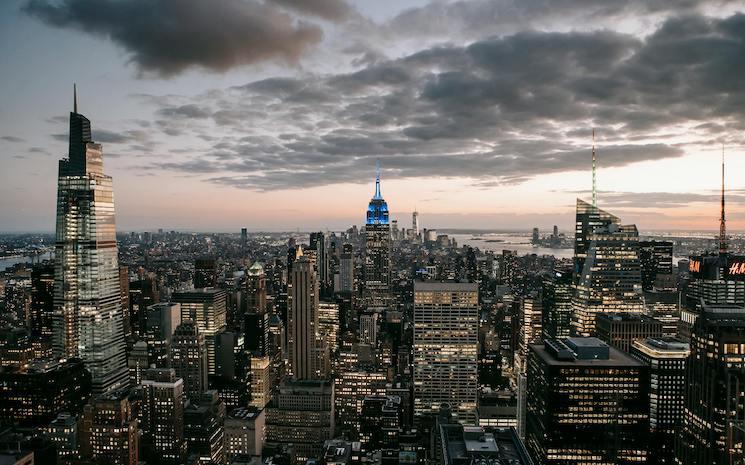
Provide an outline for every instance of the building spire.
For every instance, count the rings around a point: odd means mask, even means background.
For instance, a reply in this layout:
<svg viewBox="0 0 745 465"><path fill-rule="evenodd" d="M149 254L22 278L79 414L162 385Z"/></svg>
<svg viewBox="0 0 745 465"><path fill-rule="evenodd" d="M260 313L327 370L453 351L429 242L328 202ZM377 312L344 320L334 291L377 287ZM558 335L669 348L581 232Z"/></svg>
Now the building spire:
<svg viewBox="0 0 745 465"><path fill-rule="evenodd" d="M597 161L595 145L595 130L593 127L592 132L592 203L593 207L597 208L597 179L596 175L597 167Z"/></svg>
<svg viewBox="0 0 745 465"><path fill-rule="evenodd" d="M78 114L77 105L77 95L76 88L76 84L75 82L73 86L74 88L74 113Z"/></svg>
<svg viewBox="0 0 745 465"><path fill-rule="evenodd" d="M722 169L721 192L721 208L720 227L719 246L719 250L720 254L726 254L728 249L726 229L725 204L725 166L724 145L722 145Z"/></svg>
<svg viewBox="0 0 745 465"><path fill-rule="evenodd" d="M375 194L374 198L378 199L382 197L380 189L380 164L379 159L376 163L376 181Z"/></svg>

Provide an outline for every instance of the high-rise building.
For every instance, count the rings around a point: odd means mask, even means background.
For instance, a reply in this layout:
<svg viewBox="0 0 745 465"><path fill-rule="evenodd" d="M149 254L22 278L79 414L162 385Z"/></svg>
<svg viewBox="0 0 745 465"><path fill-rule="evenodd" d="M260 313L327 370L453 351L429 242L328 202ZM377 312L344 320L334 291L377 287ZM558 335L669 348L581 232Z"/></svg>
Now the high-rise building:
<svg viewBox="0 0 745 465"><path fill-rule="evenodd" d="M211 375L215 374L215 352L216 336L226 328L226 301L227 297L225 290L213 288L206 288L174 292L171 300L181 305L181 320L184 321L188 319L194 322L204 337L208 360L208 371Z"/></svg>
<svg viewBox="0 0 745 465"><path fill-rule="evenodd" d="M596 333L598 338L604 342L626 353L629 353L633 342L637 340L643 340L647 338L659 338L663 336L663 327L662 322L643 314L633 313L606 313L602 314L598 314L596 320Z"/></svg>
<svg viewBox="0 0 745 465"><path fill-rule="evenodd" d="M494 464L527 465L534 465L524 444L512 429L488 429L477 426L465 426L455 423L439 424L436 434L436 443L440 448L442 457L437 463L441 465L453 465L483 463Z"/></svg>
<svg viewBox="0 0 745 465"><path fill-rule="evenodd" d="M357 438L360 430L360 419L364 398L371 395L386 395L386 373L379 371L367 371L363 370L351 371L345 371L338 373L334 384L336 429L350 438Z"/></svg>
<svg viewBox="0 0 745 465"><path fill-rule="evenodd" d="M177 377L182 379L184 383L184 393L194 399L207 389L208 377L208 363L206 347L203 336L194 322L190 320L185 320L177 327L172 338L169 356L169 364L175 371Z"/></svg>
<svg viewBox="0 0 745 465"><path fill-rule="evenodd" d="M354 293L354 253L352 244L345 243L340 257L340 280L338 292L349 293Z"/></svg>
<svg viewBox="0 0 745 465"><path fill-rule="evenodd" d="M129 297L130 293L129 284L129 268L126 266L119 266L120 295L122 318L125 337L130 337L133 333L133 327L131 319Z"/></svg>
<svg viewBox="0 0 745 465"><path fill-rule="evenodd" d="M329 352L332 354L338 351L339 345L340 330L339 317L339 304L327 302L319 302L319 324L318 328L319 336L328 347Z"/></svg>
<svg viewBox="0 0 745 465"><path fill-rule="evenodd" d="M419 240L420 232L419 215L418 211L415 210L412 214L412 231L411 229L412 240L417 241Z"/></svg>
<svg viewBox="0 0 745 465"><path fill-rule="evenodd" d="M391 243L391 236L388 205L381 195L380 186L380 176L379 171L376 178L375 193L368 206L366 218L365 232L366 236L364 276L364 303L368 310L382 311L386 309L389 303L390 297L391 263L390 259Z"/></svg>
<svg viewBox="0 0 745 465"><path fill-rule="evenodd" d="M365 313L360 316L359 339L362 343L371 345L373 347L377 347L378 337L377 338L378 328L379 313Z"/></svg>
<svg viewBox="0 0 745 465"><path fill-rule="evenodd" d="M176 329L181 322L181 306L177 303L159 303L148 306L146 312L147 313L143 337L142 339L147 342L148 352L152 363L159 367L166 367L168 362L168 355L173 335Z"/></svg>
<svg viewBox="0 0 745 465"><path fill-rule="evenodd" d="M370 452L383 449L398 449L399 432L402 427L402 412L403 408L400 396L372 395L363 399L360 417L360 438L363 452Z"/></svg>
<svg viewBox="0 0 745 465"><path fill-rule="evenodd" d="M122 317L112 178L103 173L102 146L92 141L90 120L78 113L76 101L70 116L69 156L59 162L55 255L55 287L53 329L54 355L61 358L80 357L91 373L94 393L103 393L125 386L128 381Z"/></svg>
<svg viewBox="0 0 745 465"><path fill-rule="evenodd" d="M417 418L427 415L437 414L442 404L448 404L455 418L462 423L475 424L476 417L478 382L477 356L479 312L478 299L478 286L474 283L414 282L414 367L413 371L414 387L414 411Z"/></svg>
<svg viewBox="0 0 745 465"><path fill-rule="evenodd" d="M638 231L634 225L620 226L614 223L607 227L596 228L587 237L589 247L583 261L584 265L576 287L576 294L573 300L573 318L572 323L575 334L581 336L595 336L596 315L600 313L642 313L644 309L643 295L641 287L641 274L638 250Z"/></svg>
<svg viewBox="0 0 745 465"><path fill-rule="evenodd" d="M91 393L91 375L84 369L83 362L77 359L67 360L38 360L21 367L4 367L0 372L0 421L4 424L26 427L46 427L60 412L80 413Z"/></svg>
<svg viewBox="0 0 745 465"><path fill-rule="evenodd" d="M241 228L241 245L242 247L246 247L248 242L248 235L247 228Z"/></svg>
<svg viewBox="0 0 745 465"><path fill-rule="evenodd" d="M574 265L575 283L578 283L583 271L585 259L590 248L591 241L589 236L598 228L606 228L613 224L620 224L619 218L592 205L578 198L576 204L576 219L575 232L574 255Z"/></svg>
<svg viewBox="0 0 745 465"><path fill-rule="evenodd" d="M45 429L46 435L55 446L57 456L60 461L80 459L79 426L78 418L66 412L62 412Z"/></svg>
<svg viewBox="0 0 745 465"><path fill-rule="evenodd" d="M308 257L301 255L294 262L292 272L291 287L288 291L288 347L290 362L290 368L294 379L313 379L317 377L315 369L318 365L316 358L318 354L318 326L319 288L313 263Z"/></svg>
<svg viewBox="0 0 745 465"><path fill-rule="evenodd" d="M326 238L323 232L310 233L310 249L316 252L316 268L320 291L325 295L327 295L331 285L329 269L329 261Z"/></svg>
<svg viewBox="0 0 745 465"><path fill-rule="evenodd" d="M639 257L641 266L642 286L645 291L653 290L658 276L672 275L673 269L673 243L668 241L639 241Z"/></svg>
<svg viewBox="0 0 745 465"><path fill-rule="evenodd" d="M735 426L745 423L745 396L743 392L745 381L745 308L741 306L721 304L709 306L704 305L693 327L690 340L690 355L687 361L685 384L685 403L679 440L676 444L677 463L684 465L704 464L719 465L731 464L730 457L743 452L743 442L736 441Z"/></svg>
<svg viewBox="0 0 745 465"><path fill-rule="evenodd" d="M97 463L111 465L138 465L139 460L138 422L133 410L133 406L129 399L129 389L116 390L95 398L85 408L81 428L81 454L84 460L88 460Z"/></svg>
<svg viewBox="0 0 745 465"><path fill-rule="evenodd" d="M194 285L195 289L199 289L213 287L217 286L217 260L213 257L202 257L195 260Z"/></svg>
<svg viewBox="0 0 745 465"><path fill-rule="evenodd" d="M251 379L250 383L251 397L250 405L259 409L263 409L271 398L272 381L271 374L271 359L267 356L251 356Z"/></svg>
<svg viewBox="0 0 745 465"><path fill-rule="evenodd" d="M267 312L267 295L266 278L263 266L259 262L255 262L247 271L246 275L245 294L245 311L243 321L243 325L245 333L245 347L247 351L253 354L261 356L267 355L268 337L268 322L269 316Z"/></svg>
<svg viewBox="0 0 745 465"><path fill-rule="evenodd" d="M292 444L295 448L296 464L304 464L309 459L319 457L324 441L334 437L334 384L326 381L316 380L304 380L302 381L289 381L280 385L271 402L266 409L266 445Z"/></svg>
<svg viewBox="0 0 745 465"><path fill-rule="evenodd" d="M544 277L542 285L542 305L544 314L542 327L544 339L566 338L571 335L572 298L574 293L573 280L571 269L557 267L553 272Z"/></svg>
<svg viewBox="0 0 745 465"><path fill-rule="evenodd" d="M563 341L547 340L541 345L531 345L528 363L527 394L526 447L537 464L627 464L644 463L648 461L649 411L649 367L595 338L570 338Z"/></svg>
<svg viewBox="0 0 745 465"><path fill-rule="evenodd" d="M52 323L54 307L54 290L55 268L54 263L48 262L44 262L33 267L31 273L31 305L30 324L31 336L36 358L49 358L52 354L51 340L52 338Z"/></svg>
<svg viewBox="0 0 745 465"><path fill-rule="evenodd" d="M224 427L225 433L225 446L226 456L229 461L242 457L260 457L262 453L262 444L264 439L265 421L265 413L263 409L243 408L240 408L230 411L226 418Z"/></svg>
<svg viewBox="0 0 745 465"><path fill-rule="evenodd" d="M142 382L142 373L150 367L150 363L147 342L143 341L137 341L128 353L128 364L130 384L132 386L137 386Z"/></svg>
<svg viewBox="0 0 745 465"><path fill-rule="evenodd" d="M675 437L682 423L685 395L685 368L690 349L688 344L678 340L657 338L649 338L633 341L630 354L650 367L650 385L649 389L650 403L650 463L663 465L674 464L674 449Z"/></svg>
<svg viewBox="0 0 745 465"><path fill-rule="evenodd" d="M224 429L226 414L225 404L221 401L217 391L209 390L187 403L184 413L184 434L187 444L188 463L200 463L205 464L209 463L222 464L225 460L225 452Z"/></svg>
<svg viewBox="0 0 745 465"><path fill-rule="evenodd" d="M148 462L178 465L184 462L186 451L183 418L185 401L183 379L177 378L173 369L156 369L145 370L140 387L142 401L140 407L141 429L142 433L141 444L143 455Z"/></svg>

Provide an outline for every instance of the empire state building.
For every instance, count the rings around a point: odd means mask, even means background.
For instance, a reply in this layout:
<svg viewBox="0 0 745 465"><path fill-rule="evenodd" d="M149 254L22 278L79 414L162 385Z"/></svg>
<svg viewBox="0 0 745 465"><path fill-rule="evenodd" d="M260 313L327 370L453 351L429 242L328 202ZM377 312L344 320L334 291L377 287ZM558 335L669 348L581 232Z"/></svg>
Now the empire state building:
<svg viewBox="0 0 745 465"><path fill-rule="evenodd" d="M112 178L103 173L102 145L92 142L90 120L77 112L77 98L73 110L70 115L69 155L59 162L56 228L53 333L53 347L55 356L63 358L80 357L92 376L94 394L105 393L126 385L128 378L126 362L118 266L118 252L115 234L115 217Z"/></svg>
<svg viewBox="0 0 745 465"><path fill-rule="evenodd" d="M363 301L368 311L380 312L385 310L390 302L390 287L391 273L390 266L391 236L388 205L381 195L380 182L380 172L377 173L375 188L375 193L368 206L366 217L365 233L366 237L364 276L364 286Z"/></svg>

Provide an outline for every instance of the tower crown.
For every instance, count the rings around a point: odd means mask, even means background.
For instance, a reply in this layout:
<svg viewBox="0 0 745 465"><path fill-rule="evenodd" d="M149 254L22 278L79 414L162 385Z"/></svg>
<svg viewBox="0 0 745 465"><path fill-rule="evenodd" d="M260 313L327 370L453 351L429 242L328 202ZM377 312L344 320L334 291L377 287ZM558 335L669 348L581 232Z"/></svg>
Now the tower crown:
<svg viewBox="0 0 745 465"><path fill-rule="evenodd" d="M375 193L368 206L366 220L366 224L370 225L373 224L389 224L389 213L387 204L382 196L380 186L380 167L378 163L376 171Z"/></svg>

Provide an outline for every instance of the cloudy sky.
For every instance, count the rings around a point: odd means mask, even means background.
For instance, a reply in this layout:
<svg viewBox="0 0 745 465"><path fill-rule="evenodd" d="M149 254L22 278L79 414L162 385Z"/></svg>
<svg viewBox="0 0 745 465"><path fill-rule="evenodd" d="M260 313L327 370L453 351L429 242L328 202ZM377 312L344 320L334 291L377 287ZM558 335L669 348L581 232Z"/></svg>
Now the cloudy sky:
<svg viewBox="0 0 745 465"><path fill-rule="evenodd" d="M486 228L572 227L574 198L589 198L592 127L596 128L600 205L643 229L717 229L721 149L727 154L730 230L745 229L745 0L459 0L4 0L0 7L0 231L54 230L57 160L65 155L73 81L78 84L79 110L92 120L95 141L103 143L106 171L114 177L118 229L256 230L342 228L362 221L373 187L376 160L382 165L384 196L398 221L408 228L412 209L419 209L424 226Z"/></svg>

